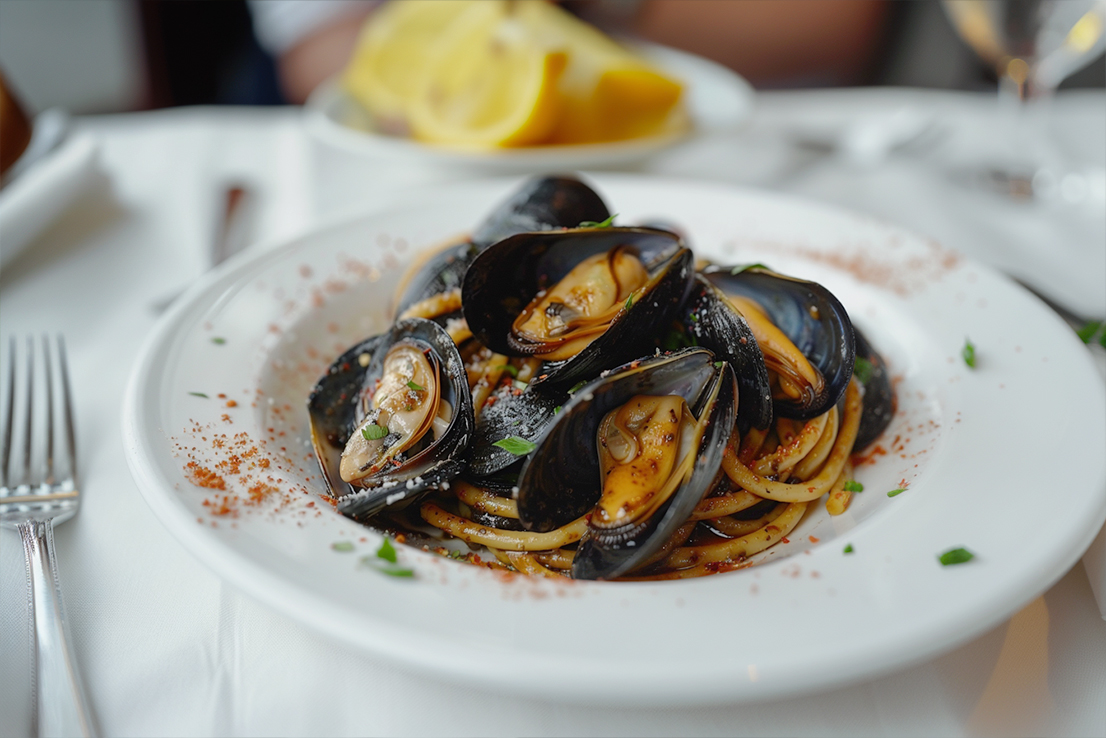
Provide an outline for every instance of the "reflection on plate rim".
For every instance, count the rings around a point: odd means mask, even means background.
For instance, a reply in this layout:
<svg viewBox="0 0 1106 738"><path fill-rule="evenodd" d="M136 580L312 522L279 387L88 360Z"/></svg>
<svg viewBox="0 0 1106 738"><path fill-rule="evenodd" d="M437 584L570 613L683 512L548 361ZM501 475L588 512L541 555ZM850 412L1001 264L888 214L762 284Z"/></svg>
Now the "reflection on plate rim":
<svg viewBox="0 0 1106 738"><path fill-rule="evenodd" d="M150 377L159 347L172 343L175 328L192 306L214 303L222 292L216 288L237 284L247 269L263 263L278 263L283 255L316 236L361 222L388 217L388 212L403 210L399 203L386 211L333 223L289 241L278 251L256 251L241 255L207 277L172 309L148 340L131 377L124 410L124 439L131 469L147 502L166 526L196 555L217 573L260 600L340 640L357 645L394 662L452 678L470 677L477 683L541 695L533 685L518 684L509 671L493 676L486 671L473 675L467 666L442 662L448 644L434 643L415 653L404 651L402 641L419 634L383 625L374 638L358 632L341 602L332 602L237 553L233 546L194 523L191 515L154 468L142 433L157 429L141 417L139 394ZM1058 579L1079 557L1095 535L1106 512L1106 499L1097 501L1098 521L1083 522L1072 541L1052 548L1046 565L1020 574L1019 586L990 592L991 600L961 607L969 622L954 632L937 617L928 619L928 631L899 635L893 647L857 655L857 663L839 666L832 677L827 674L828 663L807 663L789 683L724 685L712 684L695 691L674 689L661 693L655 689L629 694L616 688L598 695L582 685L560 686L560 693L544 693L586 703L609 698L621 704L693 703L756 700L847 684L906 666L971 639L1001 621ZM740 197L768 197L786 205L841 214L839 209L794 198L722 186L656 178L596 176L600 191L606 193L606 183L624 183L650 187L701 187ZM540 653L511 653L518 664L549 668L555 673L565 673L570 663ZM968 261L971 268L996 280L990 270ZM435 192L459 191L471 184L435 188ZM1043 307L1024 303L1023 309L1045 312ZM638 586L648 589L671 587L671 583ZM1086 495L1093 510L1095 499L1093 491ZM1084 369L1094 372L1088 357ZM224 557L236 559L229 568ZM766 566L780 566L786 559ZM623 587L626 585L577 585Z"/></svg>

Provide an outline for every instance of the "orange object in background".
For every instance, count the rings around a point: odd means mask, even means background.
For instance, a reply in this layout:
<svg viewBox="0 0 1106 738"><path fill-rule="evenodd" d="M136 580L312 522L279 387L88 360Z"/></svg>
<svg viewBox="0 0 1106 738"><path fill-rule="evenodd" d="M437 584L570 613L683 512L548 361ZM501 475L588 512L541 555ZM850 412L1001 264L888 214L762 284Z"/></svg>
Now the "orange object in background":
<svg viewBox="0 0 1106 738"><path fill-rule="evenodd" d="M4 173L17 161L29 144L31 137L31 124L19 104L12 95L1 72L0 74L0 174Z"/></svg>

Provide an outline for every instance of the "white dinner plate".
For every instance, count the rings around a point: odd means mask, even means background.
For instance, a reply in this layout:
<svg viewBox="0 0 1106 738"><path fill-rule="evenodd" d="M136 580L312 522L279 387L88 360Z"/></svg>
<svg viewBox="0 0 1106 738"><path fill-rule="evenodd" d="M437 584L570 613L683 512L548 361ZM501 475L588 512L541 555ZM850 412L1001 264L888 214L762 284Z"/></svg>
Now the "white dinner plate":
<svg viewBox="0 0 1106 738"><path fill-rule="evenodd" d="M202 280L166 315L147 342L132 375L124 413L125 444L136 483L160 520L197 557L242 591L333 638L419 672L509 692L604 704L668 704L761 699L848 684L931 657L985 632L1040 594L1076 562L1106 518L1105 393L1083 346L1067 326L1034 298L990 270L893 226L859 215L775 194L669 179L599 176L591 179L623 224L660 218L682 225L697 255L725 263L761 261L777 270L820 281L835 293L881 352L895 377L899 410L879 444L886 452L856 472L864 486L845 515L830 519L820 501L783 544L761 555L757 566L695 580L653 583L606 583L529 579L475 567L399 545L400 563L416 571L413 579L391 578L370 567L381 537L339 516L327 505L308 439L305 398L328 362L347 346L386 327L391 289L417 251L470 229L520 182L492 179L430 189L392 209L325 228L271 250L241 254ZM938 555L957 546L971 549L976 559L959 566L940 566ZM978 366L971 370L960 357L967 336L974 343ZM225 492L196 486L223 479Z"/></svg>
<svg viewBox="0 0 1106 738"><path fill-rule="evenodd" d="M458 150L424 143L375 131L369 114L333 80L323 84L310 96L305 106L306 125L312 136L328 146L352 155L365 156L421 166L475 169L491 173L519 173L554 169L560 171L606 167L636 162L689 137L732 132L739 129L752 113L754 89L741 77L729 69L698 56L654 44L634 44L641 54L685 86L685 101L691 120L691 129L625 141L597 144L526 147L477 152Z"/></svg>

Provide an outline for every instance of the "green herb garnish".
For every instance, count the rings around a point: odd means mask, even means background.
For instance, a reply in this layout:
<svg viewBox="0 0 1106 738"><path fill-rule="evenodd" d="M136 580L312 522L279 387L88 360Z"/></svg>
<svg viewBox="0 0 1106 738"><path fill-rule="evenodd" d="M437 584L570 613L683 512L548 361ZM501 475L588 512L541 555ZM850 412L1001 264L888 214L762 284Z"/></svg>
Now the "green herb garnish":
<svg viewBox="0 0 1106 738"><path fill-rule="evenodd" d="M562 406L556 406L553 411L554 415L559 414L562 408Z"/></svg>
<svg viewBox="0 0 1106 738"><path fill-rule="evenodd" d="M610 216L602 222L588 221L581 221L578 228L608 228L612 226L615 218L618 214L617 213Z"/></svg>
<svg viewBox="0 0 1106 738"><path fill-rule="evenodd" d="M200 392L189 392L188 394L193 396L200 397L206 399L210 397L204 393Z"/></svg>
<svg viewBox="0 0 1106 738"><path fill-rule="evenodd" d="M376 552L377 557L391 563L397 563L397 553L389 538L385 537L382 541L380 548Z"/></svg>
<svg viewBox="0 0 1106 738"><path fill-rule="evenodd" d="M873 370L873 366L870 361L857 355L854 362L854 375L862 384L867 385L871 378Z"/></svg>
<svg viewBox="0 0 1106 738"><path fill-rule="evenodd" d="M693 322L699 322L699 319L698 314L694 313L690 313L690 317Z"/></svg>
<svg viewBox="0 0 1106 738"><path fill-rule="evenodd" d="M845 554L852 554L854 551L852 544L847 544L843 550L844 555Z"/></svg>
<svg viewBox="0 0 1106 738"><path fill-rule="evenodd" d="M221 337L212 337L211 342L217 345L222 345L226 343L226 339Z"/></svg>
<svg viewBox="0 0 1106 738"><path fill-rule="evenodd" d="M1076 332L1080 339L1085 343L1089 344L1104 326L1103 321L1095 321L1093 320L1088 322ZM1106 334L1104 334L1102 340L1106 340Z"/></svg>
<svg viewBox="0 0 1106 738"><path fill-rule="evenodd" d="M361 433L366 440L372 441L381 439L388 435L389 432L387 427L373 423L362 428Z"/></svg>
<svg viewBox="0 0 1106 738"><path fill-rule="evenodd" d="M968 562L974 558L974 554L964 548L955 548L944 553L939 556L940 563L945 566L961 564Z"/></svg>
<svg viewBox="0 0 1106 738"><path fill-rule="evenodd" d="M494 446L501 448L516 456L523 456L529 454L536 448L536 444L518 436L511 436L494 442Z"/></svg>
<svg viewBox="0 0 1106 738"><path fill-rule="evenodd" d="M967 366L974 369L976 365L975 346L970 340L966 338L961 354L964 361Z"/></svg>
<svg viewBox="0 0 1106 738"><path fill-rule="evenodd" d="M905 488L898 488L887 492L887 497L894 497L906 491Z"/></svg>
<svg viewBox="0 0 1106 738"><path fill-rule="evenodd" d="M712 364L716 368L721 369L724 363L723 361L717 361Z"/></svg>
<svg viewBox="0 0 1106 738"><path fill-rule="evenodd" d="M382 541L381 545L374 556L365 556L360 559L360 564L365 567L370 568L378 572L389 576L411 578L415 576L414 570L397 566L398 559L397 552L390 539L386 537Z"/></svg>
<svg viewBox="0 0 1106 738"><path fill-rule="evenodd" d="M624 310L629 310L633 304L633 292L628 297L624 306Z"/></svg>
<svg viewBox="0 0 1106 738"><path fill-rule="evenodd" d="M582 380L568 390L569 394L573 394L585 386L589 382L586 380Z"/></svg>
<svg viewBox="0 0 1106 738"><path fill-rule="evenodd" d="M844 490L850 492L862 492L864 488L862 484L854 480L847 480L844 485Z"/></svg>
<svg viewBox="0 0 1106 738"><path fill-rule="evenodd" d="M334 551L341 552L351 552L354 550L354 546L352 542L348 541L339 541L332 544L331 547Z"/></svg>
<svg viewBox="0 0 1106 738"><path fill-rule="evenodd" d="M414 570L387 564L382 564L378 560L371 556L365 556L360 559L360 564L364 567L389 576L395 577L414 578L415 574Z"/></svg>
<svg viewBox="0 0 1106 738"><path fill-rule="evenodd" d="M770 269L765 265L761 263L750 263L748 264L734 266L730 271L730 275L736 275L750 269L761 269L770 271Z"/></svg>
<svg viewBox="0 0 1106 738"><path fill-rule="evenodd" d="M405 384L409 389L417 391L423 391L426 389L412 380L410 380Z"/></svg>
<svg viewBox="0 0 1106 738"><path fill-rule="evenodd" d="M518 374L518 369L515 367L508 364L506 365L501 365L502 371L508 374L513 378L517 378Z"/></svg>

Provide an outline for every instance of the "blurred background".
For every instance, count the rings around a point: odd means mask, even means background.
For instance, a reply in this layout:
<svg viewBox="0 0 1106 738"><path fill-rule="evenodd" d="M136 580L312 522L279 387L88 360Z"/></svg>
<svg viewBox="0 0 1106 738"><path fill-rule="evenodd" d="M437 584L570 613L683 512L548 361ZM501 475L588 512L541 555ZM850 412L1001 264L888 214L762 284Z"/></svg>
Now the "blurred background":
<svg viewBox="0 0 1106 738"><path fill-rule="evenodd" d="M375 3L344 0L304 3L275 0L204 2L189 0L4 0L0 5L0 67L14 91L32 112L56 106L78 113L107 113L190 105L276 105L301 102L315 84L343 67L362 21ZM925 1L857 0L741 0L725 4L712 0L680 0L676 2L566 2L564 7L610 30L638 35L706 56L733 68L760 89L884 85L973 90L995 89L997 82L993 66L985 63L958 37L941 3ZM1060 89L1106 86L1106 60L1101 57L1065 80ZM704 35L694 19L702 11L722 18L726 34Z"/></svg>

